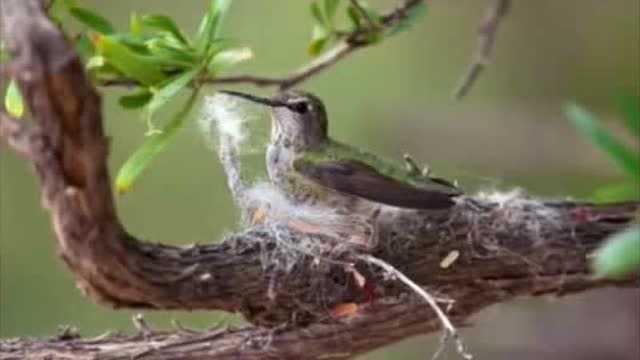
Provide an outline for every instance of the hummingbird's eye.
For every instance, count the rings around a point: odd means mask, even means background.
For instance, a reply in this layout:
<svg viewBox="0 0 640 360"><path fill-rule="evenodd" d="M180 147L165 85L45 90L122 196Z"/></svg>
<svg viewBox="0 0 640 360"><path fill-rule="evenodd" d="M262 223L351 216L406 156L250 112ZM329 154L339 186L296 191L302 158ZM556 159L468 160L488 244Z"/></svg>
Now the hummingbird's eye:
<svg viewBox="0 0 640 360"><path fill-rule="evenodd" d="M303 114L308 112L310 108L309 104L307 102L303 101L299 101L291 104L289 106L290 109L300 114Z"/></svg>

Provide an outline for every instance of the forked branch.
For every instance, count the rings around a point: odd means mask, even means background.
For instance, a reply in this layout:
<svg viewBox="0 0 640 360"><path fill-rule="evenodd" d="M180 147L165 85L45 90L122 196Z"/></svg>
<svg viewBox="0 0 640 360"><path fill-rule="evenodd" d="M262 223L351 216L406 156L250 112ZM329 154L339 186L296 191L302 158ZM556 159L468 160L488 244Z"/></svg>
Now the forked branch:
<svg viewBox="0 0 640 360"><path fill-rule="evenodd" d="M118 308L181 309L213 309L240 312L256 325L269 326L195 334L178 331L170 333L153 332L147 336L106 336L102 338L42 341L6 340L0 341L0 358L36 357L43 354L79 359L171 358L250 359L349 358L416 334L433 332L441 328L436 314L398 283L387 279L385 271L369 266L358 258L368 253L394 266L431 293L454 301L447 315L455 325L486 306L524 295L567 294L608 285L633 286L631 281L612 283L593 279L589 273L587 256L609 235L625 227L637 215L640 203L600 205L566 202L548 203L518 195L463 198L450 211L431 213L398 210L382 214L385 223L378 230L376 246L367 250L321 232L310 232L289 222L266 222L227 237L222 243L185 247L168 246L140 240L126 232L115 211L107 168L108 145L103 131L100 98L84 73L84 67L63 35L49 21L38 0L3 0L1 18L4 40L14 55L9 72L19 85L33 122L30 127L18 124L5 114L0 115L0 135L35 168L46 209L50 212L60 255L74 275L81 290L92 300ZM282 245L303 243L320 245L326 257L336 256L336 262L326 262L309 254L284 251ZM367 281L364 289L340 263L352 263ZM339 314L333 310L344 304L356 305L351 313ZM455 250L459 255L454 263L444 265L440 262Z"/></svg>

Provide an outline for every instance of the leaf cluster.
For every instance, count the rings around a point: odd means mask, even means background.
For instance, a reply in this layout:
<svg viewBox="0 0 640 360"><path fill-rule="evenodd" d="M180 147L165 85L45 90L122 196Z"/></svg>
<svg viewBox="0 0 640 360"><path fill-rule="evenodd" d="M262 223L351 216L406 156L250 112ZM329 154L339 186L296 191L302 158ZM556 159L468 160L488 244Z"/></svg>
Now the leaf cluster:
<svg viewBox="0 0 640 360"><path fill-rule="evenodd" d="M314 23L310 42L307 49L310 56L317 56L330 44L348 37L353 36L360 44L374 44L380 42L387 37L409 30L426 12L427 6L425 1L411 8L391 29L383 25L383 16L363 0L350 0L344 8L344 13L348 21L348 25L340 26L337 18L340 8L340 0L318 0L311 3L310 10Z"/></svg>
<svg viewBox="0 0 640 360"><path fill-rule="evenodd" d="M123 108L132 109L144 108L144 115L148 126L147 137L141 146L123 165L116 178L116 189L120 193L129 191L134 182L148 165L171 141L184 122L194 104L203 79L213 79L226 70L252 57L252 51L246 47L233 47L231 41L221 36L221 25L230 5L230 0L211 0L196 33L191 36L186 35L171 17L165 15L132 13L127 31L117 31L110 21L95 12L71 3L66 6L69 14L90 30L77 37L76 44L78 51L86 60L87 69L98 83L125 81L135 84L129 94L120 97L119 103ZM192 93L181 109L160 130L154 125L153 118L158 111L184 90L188 90Z"/></svg>

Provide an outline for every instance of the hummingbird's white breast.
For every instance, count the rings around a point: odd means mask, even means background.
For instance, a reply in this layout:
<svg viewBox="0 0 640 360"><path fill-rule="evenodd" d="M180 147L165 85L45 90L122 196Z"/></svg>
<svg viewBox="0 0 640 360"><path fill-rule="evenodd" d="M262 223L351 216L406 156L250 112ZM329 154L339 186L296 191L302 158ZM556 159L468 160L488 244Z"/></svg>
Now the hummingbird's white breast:
<svg viewBox="0 0 640 360"><path fill-rule="evenodd" d="M292 150L281 145L271 143L267 149L266 160L268 176L272 183L280 187L282 187L284 181L285 181L287 173L293 170L293 166L294 154Z"/></svg>

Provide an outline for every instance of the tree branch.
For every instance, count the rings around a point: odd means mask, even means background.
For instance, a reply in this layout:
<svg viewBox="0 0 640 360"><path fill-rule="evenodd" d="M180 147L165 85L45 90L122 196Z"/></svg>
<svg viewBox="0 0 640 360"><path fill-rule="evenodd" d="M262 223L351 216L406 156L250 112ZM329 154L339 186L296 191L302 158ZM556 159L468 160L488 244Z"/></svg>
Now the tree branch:
<svg viewBox="0 0 640 360"><path fill-rule="evenodd" d="M465 74L460 81L454 92L454 99L459 100L466 96L475 82L489 62L493 51L498 28L501 22L508 12L511 6L511 0L494 0L493 4L488 10L484 20L478 29L478 39L476 48L471 62Z"/></svg>
<svg viewBox="0 0 640 360"><path fill-rule="evenodd" d="M357 50L371 45L371 43L366 41L362 41L363 36L369 31L379 31L380 29L365 28L361 30L356 30L346 34L342 40L318 57L309 63L304 65L288 74L280 77L269 77L252 75L248 74L213 78L208 78L200 79L201 83L212 84L251 84L260 87L276 87L280 90L287 90L307 80L334 65L341 60ZM386 29L390 29L406 18L412 9L425 0L404 0L396 8L390 11L382 17L381 25ZM100 86L132 86L137 84L128 79L114 79L100 82Z"/></svg>
<svg viewBox="0 0 640 360"><path fill-rule="evenodd" d="M496 197L484 196L462 198L450 211L432 212L390 210L382 213L375 247L365 248L348 237L336 237L284 221L267 221L226 238L222 243L187 247L174 247L142 241L127 233L115 211L107 166L108 146L103 131L100 98L84 73L83 65L63 35L50 23L38 0L4 0L0 17L5 41L14 56L10 68L11 77L16 79L35 124L32 128L20 126L6 115L0 116L0 133L9 145L26 155L40 181L44 206L50 211L60 256L74 274L79 287L93 301L117 308L184 309L213 309L240 312L255 324L268 327L200 334L176 333L152 333L147 336L115 336L84 340L1 340L0 358L32 358L44 354L79 359L171 358L250 359L349 358L412 335L437 331L441 325L435 313L400 284L387 280L384 272L358 260L365 253L384 260L430 292L455 301L446 315L457 325L484 307L523 295L566 294L609 285L634 286L631 280L612 283L591 278L587 256L611 234L625 227L638 214L640 203L597 205L567 202L547 203L517 195ZM343 264L352 262L366 280L364 289ZM342 304L356 304L356 312L337 316L333 309ZM321 253L291 251L304 242L320 247ZM454 264L441 265L442 259L455 250L459 255Z"/></svg>

